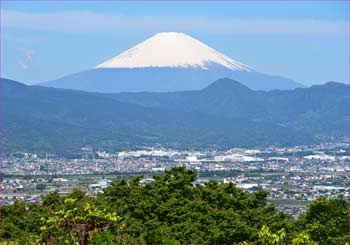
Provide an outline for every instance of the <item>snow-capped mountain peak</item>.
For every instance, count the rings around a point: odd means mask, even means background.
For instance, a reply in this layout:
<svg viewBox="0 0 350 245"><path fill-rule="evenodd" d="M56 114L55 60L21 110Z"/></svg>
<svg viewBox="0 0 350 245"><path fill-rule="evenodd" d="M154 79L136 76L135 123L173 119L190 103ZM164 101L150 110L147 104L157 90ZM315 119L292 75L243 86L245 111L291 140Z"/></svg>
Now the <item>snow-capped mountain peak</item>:
<svg viewBox="0 0 350 245"><path fill-rule="evenodd" d="M96 68L134 68L157 67L169 67L192 68L199 68L204 70L208 69L211 65L218 66L222 66L231 70L251 72L253 70L247 66L237 61L232 59L213 49L198 40L191 37L183 33L169 32L162 32L151 37L130 49L127 50L119 55L108 60L96 66Z"/></svg>

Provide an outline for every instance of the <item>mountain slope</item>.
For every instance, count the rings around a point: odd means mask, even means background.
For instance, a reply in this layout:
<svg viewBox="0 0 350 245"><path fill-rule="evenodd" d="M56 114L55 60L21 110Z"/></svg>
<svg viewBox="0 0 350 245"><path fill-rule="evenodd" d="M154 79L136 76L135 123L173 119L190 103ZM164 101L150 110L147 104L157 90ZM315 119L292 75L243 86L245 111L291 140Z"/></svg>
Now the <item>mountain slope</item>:
<svg viewBox="0 0 350 245"><path fill-rule="evenodd" d="M237 118L243 118L248 120L257 122L276 123L291 128L305 130L313 134L329 136L350 136L350 109L350 85L332 82L322 85L313 86L309 88L301 88L293 90L263 92L265 91L254 91L237 82L230 79L220 79L202 90L168 93L122 93L105 95L117 100L141 105L149 107L169 109L189 112L193 111L232 119Z"/></svg>
<svg viewBox="0 0 350 245"><path fill-rule="evenodd" d="M240 62L226 56L202 43L202 42L182 33L171 33L159 33L142 42L134 47L98 65L94 68L81 72L69 75L56 80L45 82L41 84L43 86L109 93L114 92L136 92L147 91L158 92L192 90L197 90L209 85L213 81L225 77L231 78L239 81L251 88L257 90L286 89L290 89L298 87L302 87L302 85L292 80L286 78L260 73L245 65Z"/></svg>
<svg viewBox="0 0 350 245"><path fill-rule="evenodd" d="M113 98L108 98L107 95L69 90L48 88L35 86L27 86L10 80L2 79L3 131L3 138L4 152L11 152L19 150L39 152L71 153L78 151L83 145L90 145L95 148L113 151L123 149L136 148L142 146L148 146L160 143L166 146L191 148L206 147L225 147L244 146L248 147L262 145L276 144L280 145L299 144L307 142L314 142L313 137L307 134L299 134L293 130L270 123L257 123L242 119L229 119L198 112L190 112L160 108L148 108L138 105L118 101Z"/></svg>

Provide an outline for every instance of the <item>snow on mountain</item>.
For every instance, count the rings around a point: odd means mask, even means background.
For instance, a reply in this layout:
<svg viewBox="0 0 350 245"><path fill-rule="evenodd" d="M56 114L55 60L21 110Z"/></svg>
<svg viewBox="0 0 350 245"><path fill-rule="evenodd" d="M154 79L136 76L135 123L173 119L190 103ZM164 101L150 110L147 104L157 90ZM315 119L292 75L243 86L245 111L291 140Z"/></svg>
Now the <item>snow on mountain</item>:
<svg viewBox="0 0 350 245"><path fill-rule="evenodd" d="M175 67L208 69L212 65L219 65L234 71L242 71L251 72L253 70L247 66L237 61L230 58L206 45L198 40L191 37L183 33L169 32L163 32L155 35L144 41L132 48L127 50L119 55L108 60L95 67L98 68L133 68L156 67Z"/></svg>

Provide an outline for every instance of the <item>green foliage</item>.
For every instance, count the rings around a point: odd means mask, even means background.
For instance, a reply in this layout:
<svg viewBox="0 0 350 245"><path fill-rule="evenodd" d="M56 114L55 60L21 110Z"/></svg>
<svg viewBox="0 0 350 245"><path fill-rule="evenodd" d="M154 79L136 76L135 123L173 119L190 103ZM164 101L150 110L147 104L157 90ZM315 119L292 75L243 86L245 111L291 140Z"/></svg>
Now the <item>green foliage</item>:
<svg viewBox="0 0 350 245"><path fill-rule="evenodd" d="M99 232L101 233L96 232L92 234L88 241L89 244L99 245L112 244L116 244L115 238L111 232L109 231L105 231L107 232Z"/></svg>
<svg viewBox="0 0 350 245"><path fill-rule="evenodd" d="M258 237L259 237L258 242L262 244L281 244L286 236L286 234L285 229L282 229L277 232L278 233L273 233L271 232L269 227L265 225L263 225L263 226L260 231L259 230Z"/></svg>
<svg viewBox="0 0 350 245"><path fill-rule="evenodd" d="M302 232L298 233L296 237L292 239L292 244L312 244L316 243L312 241L310 235L308 231L300 231Z"/></svg>
<svg viewBox="0 0 350 245"><path fill-rule="evenodd" d="M1 211L2 227L0 236L4 242L7 241L11 241L12 243L23 244L31 244L38 243L40 238L38 232L40 225L40 218L46 215L45 209L41 205L35 204L29 204L16 200L15 200L13 205L1 206Z"/></svg>
<svg viewBox="0 0 350 245"><path fill-rule="evenodd" d="M313 241L320 241L323 243L350 243L350 202L345 200L343 196L338 197L337 199L321 198L317 199L309 204L307 212L300 218L300 222L302 227L307 230L310 237Z"/></svg>
<svg viewBox="0 0 350 245"><path fill-rule="evenodd" d="M92 235L101 231L106 231L110 225L116 224L122 219L114 212L108 212L104 209L97 206L96 200L86 197L82 191L78 190L74 190L68 197L64 198L63 204L59 209L54 211L46 218L41 218L42 224L40 228L42 240L43 242L58 243L73 243L86 244Z"/></svg>
<svg viewBox="0 0 350 245"><path fill-rule="evenodd" d="M181 168L174 168L165 172L163 176L154 175L155 182L145 185L140 184L137 178L129 181L123 180L115 180L100 196L110 207L124 218L126 223L125 232L135 238L134 242L157 243L164 243L168 241L183 243L223 243L252 242L257 240L257 234L261 226L266 223L277 229L281 225L287 229L289 227L282 222L288 220L288 216L280 216L275 210L273 206L267 203L266 199L267 193L262 191L253 194L249 194L238 188L233 184L220 184L214 181L210 181L203 186L193 184L197 177L194 171Z"/></svg>
<svg viewBox="0 0 350 245"><path fill-rule="evenodd" d="M254 193L248 193L238 188L233 183L223 184L213 181L209 181L202 185L194 185L197 178L196 172L180 167L168 170L162 175L153 175L154 181L147 184L141 182L142 177L136 177L132 179L119 179L114 181L98 195L94 197L88 196L82 191L78 189L73 190L68 196L61 196L56 192L43 196L41 204L32 204L16 201L12 205L2 206L1 210L3 225L1 236L4 242L23 244L45 243L56 244L124 244L128 243L139 244L218 244L247 243L272 244L288 243L299 244L322 243L349 243L349 202L342 197L335 199L320 198L310 203L306 212L297 220L286 214L277 212L272 204L267 201L266 197L268 193L264 191L258 191Z"/></svg>

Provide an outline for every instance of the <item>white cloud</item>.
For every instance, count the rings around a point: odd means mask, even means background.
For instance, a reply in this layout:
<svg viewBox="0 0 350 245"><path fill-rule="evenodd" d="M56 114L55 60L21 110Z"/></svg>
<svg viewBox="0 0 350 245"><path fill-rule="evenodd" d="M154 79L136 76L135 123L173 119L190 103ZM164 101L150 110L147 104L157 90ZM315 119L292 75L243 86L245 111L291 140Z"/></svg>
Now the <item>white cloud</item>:
<svg viewBox="0 0 350 245"><path fill-rule="evenodd" d="M35 51L31 49L25 48L20 48L16 51L18 51L19 56L18 65L22 68L20 69L26 70L28 69L35 53Z"/></svg>
<svg viewBox="0 0 350 245"><path fill-rule="evenodd" d="M87 11L57 12L55 13L33 13L8 10L2 10L2 28L15 28L52 31L84 31L101 31L131 33L144 30L156 32L165 31L197 32L215 34L281 34L292 35L349 36L349 22L345 21L331 21L306 19L302 20L291 20L275 19L271 20L261 19L241 19L233 18L181 15L168 15L140 16L104 14Z"/></svg>

